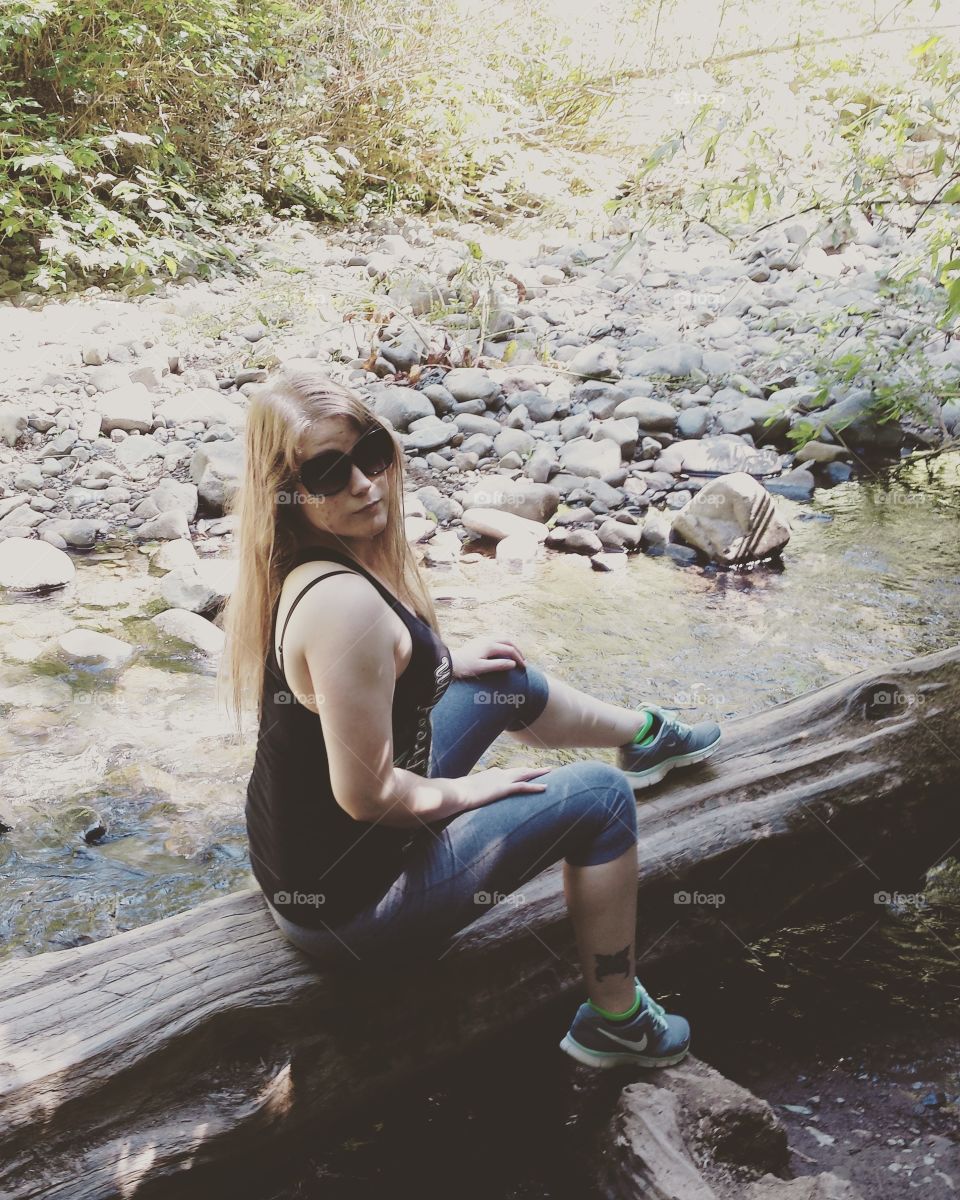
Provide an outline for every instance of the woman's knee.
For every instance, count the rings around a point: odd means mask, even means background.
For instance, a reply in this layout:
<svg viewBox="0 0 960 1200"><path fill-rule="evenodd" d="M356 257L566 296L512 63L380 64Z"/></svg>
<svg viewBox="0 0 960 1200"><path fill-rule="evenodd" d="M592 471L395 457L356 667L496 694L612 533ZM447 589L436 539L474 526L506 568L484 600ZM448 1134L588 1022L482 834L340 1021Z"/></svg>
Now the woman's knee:
<svg viewBox="0 0 960 1200"><path fill-rule="evenodd" d="M549 682L544 672L530 662L522 666L518 665L497 674L502 676L502 682L498 684L498 690L515 709L506 726L507 730L516 731L527 727L540 716L546 707L549 697Z"/></svg>
<svg viewBox="0 0 960 1200"><path fill-rule="evenodd" d="M615 765L597 760L590 760L567 765L580 790L586 792L588 799L588 811L593 818L591 836L582 853L567 856L567 861L575 865L590 865L610 861L624 853L636 844L638 833L636 801L631 784L623 771Z"/></svg>

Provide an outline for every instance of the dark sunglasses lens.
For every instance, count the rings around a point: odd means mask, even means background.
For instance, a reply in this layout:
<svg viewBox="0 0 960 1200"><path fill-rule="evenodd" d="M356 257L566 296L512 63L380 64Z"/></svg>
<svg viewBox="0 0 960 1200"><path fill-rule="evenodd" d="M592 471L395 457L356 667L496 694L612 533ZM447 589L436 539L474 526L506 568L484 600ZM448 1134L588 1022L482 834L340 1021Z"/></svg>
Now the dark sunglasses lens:
<svg viewBox="0 0 960 1200"><path fill-rule="evenodd" d="M349 481L352 468L350 458L338 451L332 451L317 456L304 463L300 472L301 479L308 491L317 496L332 495L344 488Z"/></svg>
<svg viewBox="0 0 960 1200"><path fill-rule="evenodd" d="M391 436L381 425L361 437L354 450L354 458L361 471L368 476L380 474L389 467L393 460L394 448Z"/></svg>

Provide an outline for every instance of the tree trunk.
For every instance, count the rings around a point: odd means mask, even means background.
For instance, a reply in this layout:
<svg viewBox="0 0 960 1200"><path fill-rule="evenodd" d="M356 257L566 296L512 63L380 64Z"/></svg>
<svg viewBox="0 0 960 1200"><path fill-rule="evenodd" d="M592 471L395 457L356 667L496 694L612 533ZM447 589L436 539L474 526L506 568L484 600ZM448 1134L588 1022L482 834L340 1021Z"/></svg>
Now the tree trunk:
<svg viewBox="0 0 960 1200"><path fill-rule="evenodd" d="M461 934L450 951L389 980L390 1003L382 1005L383 982L321 971L281 938L257 890L244 891L97 943L8 963L0 983L0 1192L7 1200L208 1195L212 1185L228 1183L238 1197L252 1177L252 1165L286 1138L343 1117L375 1095L569 992L572 1006L583 994L559 862L523 888L523 905L498 904ZM638 957L641 969L729 936L745 940L800 918L809 906L871 901L875 893L915 889L916 877L960 840L957 715L960 704L960 646L879 671L866 671L728 724L720 751L705 764L672 774L652 793L639 792L640 852Z"/></svg>

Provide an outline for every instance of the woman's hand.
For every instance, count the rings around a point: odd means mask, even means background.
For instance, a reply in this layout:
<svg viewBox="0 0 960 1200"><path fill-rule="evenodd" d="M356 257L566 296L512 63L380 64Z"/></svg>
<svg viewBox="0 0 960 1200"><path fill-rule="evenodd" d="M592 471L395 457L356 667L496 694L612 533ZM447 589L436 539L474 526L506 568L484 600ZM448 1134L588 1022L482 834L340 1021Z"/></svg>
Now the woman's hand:
<svg viewBox="0 0 960 1200"><path fill-rule="evenodd" d="M470 640L451 653L453 678L473 677L492 671L510 669L517 665L524 666L525 662L522 654L517 645L508 639L493 639L486 636Z"/></svg>
<svg viewBox="0 0 960 1200"><path fill-rule="evenodd" d="M536 782L536 777L545 774L554 768L540 767L503 768L495 767L474 772L457 780L460 808L465 811L482 806L512 795L545 791L546 783Z"/></svg>

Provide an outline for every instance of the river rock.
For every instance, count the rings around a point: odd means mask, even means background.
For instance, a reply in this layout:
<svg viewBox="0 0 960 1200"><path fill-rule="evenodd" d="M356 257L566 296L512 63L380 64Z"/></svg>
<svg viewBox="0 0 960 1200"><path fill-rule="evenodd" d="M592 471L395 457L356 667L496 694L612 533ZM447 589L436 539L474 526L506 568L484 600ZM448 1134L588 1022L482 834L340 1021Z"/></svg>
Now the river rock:
<svg viewBox="0 0 960 1200"><path fill-rule="evenodd" d="M76 572L73 562L67 554L46 542L20 537L9 537L0 544L0 587L15 591L33 591L65 586L74 579Z"/></svg>
<svg viewBox="0 0 960 1200"><path fill-rule="evenodd" d="M536 561L539 553L539 540L530 533L511 533L497 542L495 553L497 563L504 569L512 573L527 573Z"/></svg>
<svg viewBox="0 0 960 1200"><path fill-rule="evenodd" d="M619 520L609 519L603 522L596 531L597 535L604 547L612 547L627 550L635 550L641 545L643 529L641 525L633 524L627 524Z"/></svg>
<svg viewBox="0 0 960 1200"><path fill-rule="evenodd" d="M425 424L416 423L417 427L402 437L403 448L409 452L423 453L449 444L459 433L457 426L451 422L445 422L438 419L431 420L423 418Z"/></svg>
<svg viewBox="0 0 960 1200"><path fill-rule="evenodd" d="M601 378L618 373L619 359L616 349L610 346L598 345L585 346L577 352L568 363L568 370L573 374L585 378Z"/></svg>
<svg viewBox="0 0 960 1200"><path fill-rule="evenodd" d="M224 425L237 432L244 428L245 412L236 401L211 388L199 388L167 398L159 407L157 416L163 419L168 429L198 421L208 427L212 425Z"/></svg>
<svg viewBox="0 0 960 1200"><path fill-rule="evenodd" d="M627 461L631 461L635 455L639 433L639 424L635 417L622 416L615 418L600 420L593 428L591 434L593 440L599 440L607 438L615 442L620 450L621 457Z"/></svg>
<svg viewBox="0 0 960 1200"><path fill-rule="evenodd" d="M222 514L226 504L232 500L239 488L244 456L244 448L240 438L229 441L216 440L198 445L191 459L190 468L191 479L197 486L199 499L213 512Z"/></svg>
<svg viewBox="0 0 960 1200"><path fill-rule="evenodd" d="M117 463L129 471L137 469L150 459L164 456L166 447L150 435L129 436L121 442L117 443L113 452Z"/></svg>
<svg viewBox="0 0 960 1200"><path fill-rule="evenodd" d="M139 383L132 383L101 394L97 399L97 407L102 419L102 429L106 434L115 429L131 432L135 431L143 433L149 432L153 424L153 401L150 393L144 385Z"/></svg>
<svg viewBox="0 0 960 1200"><path fill-rule="evenodd" d="M561 495L557 489L546 484L528 483L513 481L505 476L488 475L483 481L472 488L465 495L463 501L464 509L478 508L495 509L502 512L507 512L538 523L545 523L554 515L560 503Z"/></svg>
<svg viewBox="0 0 960 1200"><path fill-rule="evenodd" d="M798 463L810 462L816 464L827 464L841 458L849 457L849 451L843 447L814 440L810 440L799 449L796 454L796 459Z"/></svg>
<svg viewBox="0 0 960 1200"><path fill-rule="evenodd" d="M141 541L154 540L169 540L189 538L189 524L185 513L177 508L162 513L141 523L134 531L137 539Z"/></svg>
<svg viewBox="0 0 960 1200"><path fill-rule="evenodd" d="M412 422L423 417L436 417L436 412L432 402L424 393L412 388L407 388L391 385L386 385L371 391L372 404L375 413L379 416L385 417L398 432L407 432Z"/></svg>
<svg viewBox="0 0 960 1200"><path fill-rule="evenodd" d="M895 420L879 423L872 406L876 403L871 393L866 389L858 389L828 408L808 415L802 419L813 423L817 437L827 433L840 443L864 454L887 454L895 452L902 446L905 439L904 432L899 422Z"/></svg>
<svg viewBox="0 0 960 1200"><path fill-rule="evenodd" d="M167 541L151 553L150 558L151 565L163 572L173 571L178 568L195 567L199 561L199 557L192 542L188 537L175 540Z"/></svg>
<svg viewBox="0 0 960 1200"><path fill-rule="evenodd" d="M662 431L672 432L677 423L678 413L672 404L652 397L644 396L633 396L617 404L614 414L616 418L635 418L640 429L651 432Z"/></svg>
<svg viewBox="0 0 960 1200"><path fill-rule="evenodd" d="M494 437L494 450L500 457L513 453L521 456L530 453L536 444L536 441L531 434L522 429L506 428L501 428L500 432ZM518 465L522 464L522 459Z"/></svg>
<svg viewBox="0 0 960 1200"><path fill-rule="evenodd" d="M0 404L0 440L7 446L14 447L18 439L26 432L28 424L28 412L19 405L10 402Z"/></svg>
<svg viewBox="0 0 960 1200"><path fill-rule="evenodd" d="M209 655L216 655L222 651L225 638L224 632L210 621L192 611L182 609L170 608L152 618L153 623L164 635L186 643Z"/></svg>
<svg viewBox="0 0 960 1200"><path fill-rule="evenodd" d="M562 469L577 475L602 477L612 474L621 464L621 455L619 445L608 439L598 441L588 438L580 437L564 444L560 452L560 462Z"/></svg>
<svg viewBox="0 0 960 1200"><path fill-rule="evenodd" d="M727 474L742 471L752 475L763 476L778 474L781 469L780 458L774 450L767 448L759 450L751 446L736 435L723 434L696 440L678 441L665 448L655 461L655 470L676 474L683 472L689 474Z"/></svg>
<svg viewBox="0 0 960 1200"><path fill-rule="evenodd" d="M443 384L453 397L458 401L480 400L488 401L499 393L500 385L488 376L486 372L477 368L454 368L444 377Z"/></svg>
<svg viewBox="0 0 960 1200"><path fill-rule="evenodd" d="M679 342L650 350L624 364L623 370L626 375L663 375L673 378L682 378L690 376L702 367L703 350L694 343Z"/></svg>
<svg viewBox="0 0 960 1200"><path fill-rule="evenodd" d="M60 636L57 640L60 659L72 664L105 668L109 670L116 670L124 666L135 654L135 649L126 642L106 634L88 629L76 628Z"/></svg>
<svg viewBox="0 0 960 1200"><path fill-rule="evenodd" d="M171 609L181 609L196 613L203 613L213 610L223 598L220 590L213 581L201 576L199 568L204 564L199 561L194 565L186 565L175 568L163 576L159 582L159 593Z"/></svg>
<svg viewBox="0 0 960 1200"><path fill-rule="evenodd" d="M813 494L815 486L815 480L812 472L804 467L798 467L784 473L780 477L766 480L766 487L769 492L800 502L809 500Z"/></svg>
<svg viewBox="0 0 960 1200"><path fill-rule="evenodd" d="M499 540L505 537L516 534L531 535L541 542L546 538L548 531L546 525L511 513L488 507L475 507L464 510L461 520L464 527L483 536Z"/></svg>
<svg viewBox="0 0 960 1200"><path fill-rule="evenodd" d="M777 511L762 484L745 472L736 472L710 481L677 512L672 521L672 533L687 544L704 552L714 561L726 565L736 562L754 561L776 555L789 541L791 530L789 524ZM762 530L757 538L752 537L755 530Z"/></svg>

